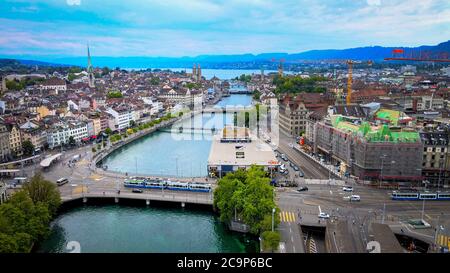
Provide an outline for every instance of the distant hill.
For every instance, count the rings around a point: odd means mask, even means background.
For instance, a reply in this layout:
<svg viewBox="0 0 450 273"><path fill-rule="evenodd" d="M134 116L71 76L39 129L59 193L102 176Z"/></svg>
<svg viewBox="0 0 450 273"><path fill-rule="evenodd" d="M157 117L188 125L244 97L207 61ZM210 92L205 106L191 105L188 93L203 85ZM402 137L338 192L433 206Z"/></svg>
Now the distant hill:
<svg viewBox="0 0 450 273"><path fill-rule="evenodd" d="M107 66L111 68L119 67L124 68L191 68L194 63L200 63L203 68L213 68L256 69L265 66L274 68L278 64L272 60L286 59L286 63L297 63L303 61L312 60L348 59L382 61L384 58L392 56L392 49L404 49L407 54L413 54L417 55L421 52L429 52L435 55L442 52L447 52L450 56L450 40L433 46L407 47L383 47L379 46L365 47L338 50L334 49L324 50L313 50L300 53L289 54L285 53L265 53L256 55L252 54L226 55L201 55L194 57L181 57L177 58L163 57L99 57L93 56L92 59L94 66L101 67ZM66 66L73 65L85 67L87 62L86 57L68 57L64 58L47 59L40 61L20 60L21 64L32 65L55 66Z"/></svg>
<svg viewBox="0 0 450 273"><path fill-rule="evenodd" d="M429 52L436 55L442 52L447 52L450 56L450 39L449 41L433 46L422 46L413 48L407 47L383 47L379 46L354 48L350 49L336 50L314 50L296 54L290 54L285 57L287 61L290 60L311 60L334 59L344 59L367 60L381 61L383 59L391 56L394 49L403 49L406 54L411 54L417 55L423 52Z"/></svg>

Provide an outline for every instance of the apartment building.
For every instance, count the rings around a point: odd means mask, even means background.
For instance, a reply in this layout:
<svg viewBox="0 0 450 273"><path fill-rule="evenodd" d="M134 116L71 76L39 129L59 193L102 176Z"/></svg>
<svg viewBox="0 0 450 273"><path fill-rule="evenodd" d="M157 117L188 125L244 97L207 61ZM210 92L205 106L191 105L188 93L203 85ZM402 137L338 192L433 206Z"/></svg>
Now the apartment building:
<svg viewBox="0 0 450 273"><path fill-rule="evenodd" d="M88 127L86 122L70 121L64 123L53 126L53 128L48 131L47 136L47 140L49 148L53 149L55 147L67 144L72 136L76 143L80 142L82 138L88 137Z"/></svg>
<svg viewBox="0 0 450 273"><path fill-rule="evenodd" d="M423 151L422 172L425 180L429 181L431 185L441 187L450 185L450 127L442 125L440 126L436 126L424 128L420 133L421 140L424 145Z"/></svg>
<svg viewBox="0 0 450 273"><path fill-rule="evenodd" d="M418 132L391 128L387 124L375 126L366 121L362 122L338 115L336 116L331 116L316 125L316 132L314 144L314 148L315 152L323 155L326 159L336 165L340 166L341 173L351 174L363 180L378 181L382 180L390 182L403 183L405 182L419 184L422 182L422 154L423 146Z"/></svg>

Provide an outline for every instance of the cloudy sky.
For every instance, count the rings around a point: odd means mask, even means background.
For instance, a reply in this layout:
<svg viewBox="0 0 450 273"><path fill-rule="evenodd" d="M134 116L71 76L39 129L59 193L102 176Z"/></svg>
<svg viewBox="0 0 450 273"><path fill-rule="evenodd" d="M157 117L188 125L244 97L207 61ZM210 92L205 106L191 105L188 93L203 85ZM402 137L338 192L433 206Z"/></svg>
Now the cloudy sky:
<svg viewBox="0 0 450 273"><path fill-rule="evenodd" d="M294 53L312 49L338 49L370 45L399 46L433 45L450 39L450 0L419 0L415 1L387 0L247 0L51 0L44 1L30 0L0 0L0 56L29 57L49 56L60 57L85 55L87 42L91 45L92 53L97 56L194 56L202 54L230 54L276 52Z"/></svg>

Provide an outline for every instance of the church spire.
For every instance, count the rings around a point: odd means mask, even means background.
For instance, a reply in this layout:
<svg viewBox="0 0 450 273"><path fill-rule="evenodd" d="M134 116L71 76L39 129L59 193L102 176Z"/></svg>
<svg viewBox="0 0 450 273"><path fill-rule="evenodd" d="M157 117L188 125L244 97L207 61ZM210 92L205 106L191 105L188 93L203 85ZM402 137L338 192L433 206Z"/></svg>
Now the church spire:
<svg viewBox="0 0 450 273"><path fill-rule="evenodd" d="M91 58L89 46L89 42L87 45L88 64L87 65L88 81L89 87L93 88L94 86L95 88L94 79L93 68Z"/></svg>

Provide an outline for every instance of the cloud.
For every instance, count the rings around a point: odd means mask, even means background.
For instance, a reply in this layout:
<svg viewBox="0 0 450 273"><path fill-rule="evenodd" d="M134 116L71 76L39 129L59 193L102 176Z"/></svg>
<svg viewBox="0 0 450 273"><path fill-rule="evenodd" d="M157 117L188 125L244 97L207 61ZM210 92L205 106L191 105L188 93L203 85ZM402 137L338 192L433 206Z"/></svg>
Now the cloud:
<svg viewBox="0 0 450 273"><path fill-rule="evenodd" d="M77 5L77 6L81 5L81 0L66 0L67 4L71 6Z"/></svg>
<svg viewBox="0 0 450 273"><path fill-rule="evenodd" d="M36 7L35 13L18 12L2 14L0 18L0 54L23 53L39 55L84 55L86 41L91 41L97 55L110 56L136 56L140 55L163 56L176 56L206 54L227 54L277 52L285 52L294 53L312 49L344 48L375 45L388 46L415 46L425 44L435 44L447 40L450 35L450 6L448 0L424 0L418 1L396 0L364 0L360 1L348 0L321 1L317 0L286 0L282 1L270 0L164 0L131 0L85 1L81 4L82 0L51 1L35 0L32 5ZM0 10L9 10L12 6L0 1ZM28 6L23 2L17 2L13 6L19 10ZM67 8L67 4L78 8ZM50 43L42 43L45 38Z"/></svg>
<svg viewBox="0 0 450 273"><path fill-rule="evenodd" d="M381 4L381 0L367 0L367 4L370 6L380 6Z"/></svg>

